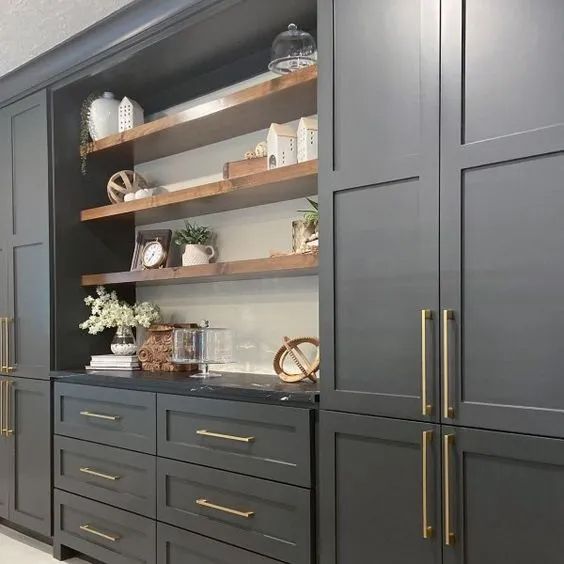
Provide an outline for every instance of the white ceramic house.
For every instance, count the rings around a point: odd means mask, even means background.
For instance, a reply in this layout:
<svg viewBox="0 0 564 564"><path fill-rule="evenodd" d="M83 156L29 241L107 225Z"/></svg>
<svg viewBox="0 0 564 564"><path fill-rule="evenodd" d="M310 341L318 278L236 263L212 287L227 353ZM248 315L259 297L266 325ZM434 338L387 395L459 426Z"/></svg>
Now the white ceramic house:
<svg viewBox="0 0 564 564"><path fill-rule="evenodd" d="M272 123L267 136L267 145L268 169L273 169L297 163L297 135L293 128L287 125Z"/></svg>
<svg viewBox="0 0 564 564"><path fill-rule="evenodd" d="M317 118L306 117L302 117L299 122L297 133L297 160L299 163L319 158L318 157L318 122Z"/></svg>
<svg viewBox="0 0 564 564"><path fill-rule="evenodd" d="M119 123L119 133L133 128L144 123L144 110L137 102L125 96L119 105L118 113Z"/></svg>

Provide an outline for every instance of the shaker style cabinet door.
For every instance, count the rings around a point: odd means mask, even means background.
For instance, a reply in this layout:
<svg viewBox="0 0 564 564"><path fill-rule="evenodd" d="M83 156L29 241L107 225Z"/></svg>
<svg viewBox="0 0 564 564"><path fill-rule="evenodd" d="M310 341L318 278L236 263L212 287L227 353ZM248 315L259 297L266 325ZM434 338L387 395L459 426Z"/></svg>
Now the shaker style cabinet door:
<svg viewBox="0 0 564 564"><path fill-rule="evenodd" d="M356 564L374 562L385 564L415 563L420 564L441 564L440 471L440 433L438 425L323 411L320 415L320 564Z"/></svg>
<svg viewBox="0 0 564 564"><path fill-rule="evenodd" d="M10 321L8 327L2 326L2 342L9 355L3 362L2 372L24 377L47 378L50 366L50 284L49 243L49 188L47 92L41 92L0 110L0 189L2 209L0 216L3 225L0 231L0 276L6 276L0 285L6 288L4 298L0 289L0 317L7 317Z"/></svg>
<svg viewBox="0 0 564 564"><path fill-rule="evenodd" d="M441 305L444 389L443 421L452 424L542 435L564 437L564 244L564 73L562 69L564 4L561 0L454 0L442 3L442 12L441 225Z"/></svg>
<svg viewBox="0 0 564 564"><path fill-rule="evenodd" d="M449 480L443 495L450 505L449 524L445 526L445 533L451 533L450 544L446 547L443 533L443 564L497 564L501 563L522 564L561 564L564 551L564 537L561 532L564 521L564 440L452 427L444 427L443 432L449 443L445 451L445 466Z"/></svg>
<svg viewBox="0 0 564 564"><path fill-rule="evenodd" d="M318 100L321 124L319 185L321 222L320 319L323 348L322 408L412 419L435 420L438 416L437 340L433 337L438 329L439 10L438 0L319 0L320 71Z"/></svg>

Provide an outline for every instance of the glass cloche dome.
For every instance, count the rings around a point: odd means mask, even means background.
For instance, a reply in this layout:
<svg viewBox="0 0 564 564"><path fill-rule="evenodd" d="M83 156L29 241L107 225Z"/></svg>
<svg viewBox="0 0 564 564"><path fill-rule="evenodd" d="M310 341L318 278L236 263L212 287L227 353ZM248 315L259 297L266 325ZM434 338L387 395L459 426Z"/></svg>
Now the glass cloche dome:
<svg viewBox="0 0 564 564"><path fill-rule="evenodd" d="M273 43L271 60L268 69L278 74L287 74L315 64L317 59L317 49L315 41L311 34L298 29L296 25L292 23L288 26L288 30L281 33L276 37Z"/></svg>

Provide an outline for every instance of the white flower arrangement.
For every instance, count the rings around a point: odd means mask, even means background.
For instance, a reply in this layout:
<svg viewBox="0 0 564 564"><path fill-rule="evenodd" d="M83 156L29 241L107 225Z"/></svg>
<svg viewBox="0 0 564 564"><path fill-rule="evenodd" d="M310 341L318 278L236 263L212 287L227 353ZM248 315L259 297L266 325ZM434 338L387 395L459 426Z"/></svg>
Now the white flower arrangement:
<svg viewBox="0 0 564 564"><path fill-rule="evenodd" d="M155 305L149 302L138 303L131 305L124 301L119 300L115 291L107 292L103 286L99 286L96 290L97 297L87 296L84 301L86 305L90 307L91 313L88 319L79 325L80 329L87 330L89 334L97 334L108 328L115 328L123 326L132 327L141 326L147 328L152 324L160 320L160 309Z"/></svg>

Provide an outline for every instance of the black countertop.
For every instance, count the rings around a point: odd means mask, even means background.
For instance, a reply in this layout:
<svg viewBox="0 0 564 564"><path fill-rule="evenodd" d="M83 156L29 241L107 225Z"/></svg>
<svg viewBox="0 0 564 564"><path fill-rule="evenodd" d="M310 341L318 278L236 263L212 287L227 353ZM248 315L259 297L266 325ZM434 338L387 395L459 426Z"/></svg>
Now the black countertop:
<svg viewBox="0 0 564 564"><path fill-rule="evenodd" d="M283 383L277 376L269 375L241 373L224 373L219 377L212 377L205 379L191 377L181 372L108 371L99 371L57 371L50 373L53 379L67 383L91 385L143 391L227 399L253 401L264 403L276 403L284 405L299 405L309 407L316 407L319 399L319 385L306 381L294 384Z"/></svg>

